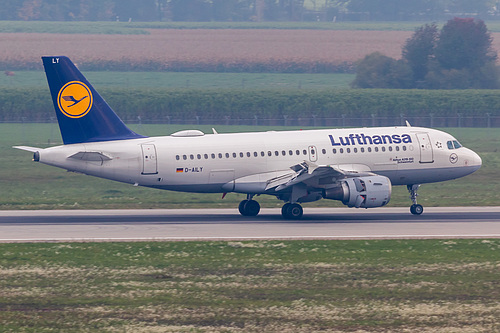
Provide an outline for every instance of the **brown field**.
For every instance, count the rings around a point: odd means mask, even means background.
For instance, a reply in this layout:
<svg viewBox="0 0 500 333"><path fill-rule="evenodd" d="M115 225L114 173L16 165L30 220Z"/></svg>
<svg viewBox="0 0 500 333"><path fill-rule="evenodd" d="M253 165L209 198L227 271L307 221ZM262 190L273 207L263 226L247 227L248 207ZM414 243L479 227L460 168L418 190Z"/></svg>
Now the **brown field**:
<svg viewBox="0 0 500 333"><path fill-rule="evenodd" d="M372 52L379 51L391 57L400 57L402 45L412 32L404 31L332 31L310 30L179 30L151 30L151 35L86 35L64 34L0 33L0 61L38 62L41 55L68 55L76 62L87 61L120 61L145 62L149 61L162 62L176 61L205 63L256 62L266 63L270 61L289 62L319 62L336 64L355 61Z"/></svg>

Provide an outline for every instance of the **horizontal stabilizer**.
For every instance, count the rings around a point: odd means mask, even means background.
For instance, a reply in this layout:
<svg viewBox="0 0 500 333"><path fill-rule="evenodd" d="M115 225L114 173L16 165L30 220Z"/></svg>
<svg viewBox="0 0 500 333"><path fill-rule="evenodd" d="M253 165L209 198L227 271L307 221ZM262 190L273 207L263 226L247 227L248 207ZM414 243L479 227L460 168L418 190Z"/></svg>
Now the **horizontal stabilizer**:
<svg viewBox="0 0 500 333"><path fill-rule="evenodd" d="M35 153L36 152L42 150L41 148L26 146L13 146L12 148L18 149L31 152Z"/></svg>
<svg viewBox="0 0 500 333"><path fill-rule="evenodd" d="M76 159L87 161L96 161L100 162L110 160L112 160L112 158L106 155L101 152L79 152L77 153L72 155L67 158L71 158Z"/></svg>

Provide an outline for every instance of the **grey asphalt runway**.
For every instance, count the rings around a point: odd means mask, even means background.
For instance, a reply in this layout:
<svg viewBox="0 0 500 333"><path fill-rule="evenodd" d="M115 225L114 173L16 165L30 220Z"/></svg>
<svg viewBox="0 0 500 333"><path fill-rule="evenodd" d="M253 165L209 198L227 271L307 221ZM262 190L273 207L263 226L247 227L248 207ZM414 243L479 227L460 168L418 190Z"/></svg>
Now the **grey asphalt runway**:
<svg viewBox="0 0 500 333"><path fill-rule="evenodd" d="M257 217L241 217L236 209L145 210L98 210L58 211L0 211L0 242L106 241L163 240L235 240L258 239L382 239L407 238L500 238L500 207L459 207L437 208L427 207L421 216L412 216L407 208L350 209L346 208L306 208L304 210L304 219L297 221L290 221L282 219L279 209L263 209Z"/></svg>

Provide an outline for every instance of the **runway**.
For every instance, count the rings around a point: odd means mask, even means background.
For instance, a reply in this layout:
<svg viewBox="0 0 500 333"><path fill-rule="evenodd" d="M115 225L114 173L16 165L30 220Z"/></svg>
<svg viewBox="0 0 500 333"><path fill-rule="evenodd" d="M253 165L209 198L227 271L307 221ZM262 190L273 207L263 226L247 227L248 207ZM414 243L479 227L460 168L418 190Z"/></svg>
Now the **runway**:
<svg viewBox="0 0 500 333"><path fill-rule="evenodd" d="M472 238L500 238L500 207L464 207L434 208L428 207L422 216L414 216L409 213L408 208L380 208L367 210L342 208L305 208L304 219L297 221L290 221L282 219L279 209L263 209L257 217L243 217L234 209L148 210L11 211L0 211L0 242L56 242L87 241L132 241L215 240L286 239L343 239Z"/></svg>

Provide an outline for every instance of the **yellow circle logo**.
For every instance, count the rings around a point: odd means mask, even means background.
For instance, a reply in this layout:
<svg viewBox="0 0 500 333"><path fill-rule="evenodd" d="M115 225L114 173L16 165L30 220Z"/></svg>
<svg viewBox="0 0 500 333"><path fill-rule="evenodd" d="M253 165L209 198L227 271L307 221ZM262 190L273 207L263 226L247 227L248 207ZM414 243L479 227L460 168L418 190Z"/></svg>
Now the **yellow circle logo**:
<svg viewBox="0 0 500 333"><path fill-rule="evenodd" d="M65 84L60 90L58 94L58 105L60 110L67 116L71 118L80 118L86 115L90 110L93 104L93 98L90 89L84 83L77 81L72 81Z"/></svg>

